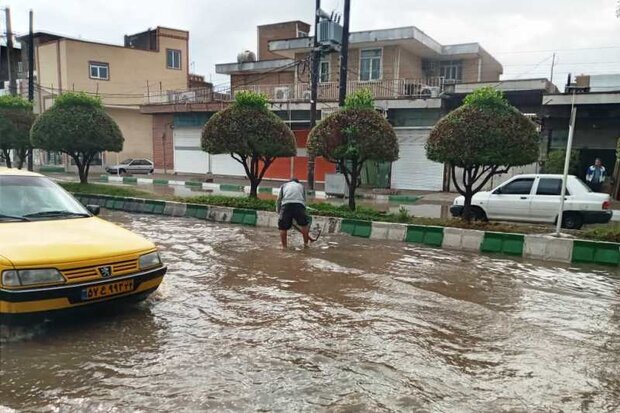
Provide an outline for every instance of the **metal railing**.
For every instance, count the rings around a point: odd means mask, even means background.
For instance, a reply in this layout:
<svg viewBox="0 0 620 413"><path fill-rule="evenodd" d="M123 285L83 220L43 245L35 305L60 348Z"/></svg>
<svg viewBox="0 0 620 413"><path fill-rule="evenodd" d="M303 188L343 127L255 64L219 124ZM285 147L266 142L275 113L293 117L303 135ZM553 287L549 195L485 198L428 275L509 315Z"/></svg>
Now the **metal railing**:
<svg viewBox="0 0 620 413"><path fill-rule="evenodd" d="M162 92L153 92L145 95L144 104L169 104L192 103L205 103L223 101L230 101L236 92L243 90L248 90L265 94L273 102L290 101L310 101L311 95L309 83L298 83L296 84L246 85L233 87L232 91L217 92L210 88L183 90L173 90ZM433 77L424 79L399 79L360 81L356 80L347 82L347 94L363 88L369 89L376 99L411 99L439 97L444 89L444 77ZM337 101L339 93L339 82L323 82L318 85L318 96L320 101Z"/></svg>

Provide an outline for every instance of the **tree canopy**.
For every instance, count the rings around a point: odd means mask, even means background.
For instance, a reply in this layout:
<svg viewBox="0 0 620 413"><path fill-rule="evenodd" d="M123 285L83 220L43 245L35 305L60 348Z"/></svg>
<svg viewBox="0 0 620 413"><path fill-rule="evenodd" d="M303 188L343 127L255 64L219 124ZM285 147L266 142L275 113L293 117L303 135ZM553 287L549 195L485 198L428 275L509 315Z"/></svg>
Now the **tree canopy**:
<svg viewBox="0 0 620 413"><path fill-rule="evenodd" d="M57 97L52 108L40 115L32 127L31 138L34 146L47 150L64 152L73 158L78 168L81 182L86 182L91 162L98 153L105 151L120 152L123 147L124 139L118 125L105 111L100 99L81 92L68 92Z"/></svg>
<svg viewBox="0 0 620 413"><path fill-rule="evenodd" d="M35 118L32 103L18 96L5 95L0 97L0 149L6 158L7 166L12 167L9 155L10 150L14 150L18 160L18 166L21 170L30 146L30 130Z"/></svg>
<svg viewBox="0 0 620 413"><path fill-rule="evenodd" d="M310 133L308 143L308 151L315 156L322 156L331 162L337 164L345 176L349 189L349 207L355 209L355 190L360 184L359 177L365 162L370 160L379 161L395 161L398 157L398 143L396 135L392 127L385 118L374 109L374 101L370 92L363 89L348 96L346 102L348 106L328 116L317 125Z"/></svg>
<svg viewBox="0 0 620 413"><path fill-rule="evenodd" d="M426 145L427 157L433 161L446 163L450 166L452 179L458 191L465 196L465 210L468 211L471 196L482 189L493 175L507 172L512 166L521 166L533 163L538 159L539 150L538 143L538 135L535 124L522 114L508 102L500 92L492 88L480 88L466 97L462 106L446 115L434 126ZM464 168L461 183L456 179L455 167Z"/></svg>
<svg viewBox="0 0 620 413"><path fill-rule="evenodd" d="M257 197L257 188L269 167L277 157L291 157L296 155L296 142L292 131L277 115L268 109L268 101L265 95L247 91L236 92L235 100L231 106L213 115L205 125L202 134L202 147L204 151L214 154L230 154L232 158L242 165L251 183L251 191L250 196Z"/></svg>

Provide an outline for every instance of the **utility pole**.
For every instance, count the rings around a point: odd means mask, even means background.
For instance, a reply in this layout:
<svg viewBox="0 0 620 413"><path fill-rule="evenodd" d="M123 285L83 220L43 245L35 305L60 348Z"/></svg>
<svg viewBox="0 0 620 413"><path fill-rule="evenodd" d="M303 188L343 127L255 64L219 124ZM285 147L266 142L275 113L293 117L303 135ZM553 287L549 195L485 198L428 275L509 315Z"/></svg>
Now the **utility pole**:
<svg viewBox="0 0 620 413"><path fill-rule="evenodd" d="M577 108L575 105L576 90L573 91L570 120L569 123L569 130L566 151L561 191L560 204L556 226L555 236L560 237L561 235L561 227L563 219L564 205L568 173L569 169L572 149L572 145L575 127Z"/></svg>
<svg viewBox="0 0 620 413"><path fill-rule="evenodd" d="M34 43L33 20L33 13L32 8L29 12L29 20L28 53L28 99L32 104L34 100ZM33 171L33 148L31 145L28 151L27 162L27 167L29 171Z"/></svg>
<svg viewBox="0 0 620 413"><path fill-rule="evenodd" d="M550 83L553 83L554 69L556 54L554 51L552 58L551 68L550 79Z"/></svg>
<svg viewBox="0 0 620 413"><path fill-rule="evenodd" d="M320 20L320 0L316 0L315 11L314 34L314 38L312 55L311 76L311 91L310 114L310 129L314 128L316 124L317 112L318 88L319 75L320 55L318 33L318 28ZM314 175L315 171L315 157L308 153L307 178L308 186L309 190L314 190L315 179Z"/></svg>
<svg viewBox="0 0 620 413"><path fill-rule="evenodd" d="M6 20L7 40L7 57L9 80L9 91L11 95L15 96L17 92L16 81L16 65L14 61L13 50L13 36L11 26L10 8L6 6L5 11Z"/></svg>
<svg viewBox="0 0 620 413"><path fill-rule="evenodd" d="M350 8L350 0L345 0L344 4L343 27L341 47L340 70L339 106L344 106L345 99L346 95L348 66L349 32Z"/></svg>

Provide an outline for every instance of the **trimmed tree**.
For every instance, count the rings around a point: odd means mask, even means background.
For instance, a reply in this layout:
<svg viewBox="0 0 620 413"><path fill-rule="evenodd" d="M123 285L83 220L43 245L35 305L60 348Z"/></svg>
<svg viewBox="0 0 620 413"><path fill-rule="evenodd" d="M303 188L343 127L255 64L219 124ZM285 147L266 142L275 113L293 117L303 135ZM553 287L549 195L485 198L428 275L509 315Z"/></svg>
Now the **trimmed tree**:
<svg viewBox="0 0 620 413"><path fill-rule="evenodd" d="M265 95L247 91L241 91L235 94L235 99L232 105L212 116L205 125L202 132L202 149L208 153L217 154L229 154L236 161L242 165L251 184L250 197L256 198L258 187L270 165L279 157L291 157L296 155L296 141L292 131L277 115L268 109L268 101Z"/></svg>
<svg viewBox="0 0 620 413"><path fill-rule="evenodd" d="M480 191L494 175L508 172L511 167L527 165L537 161L539 153L538 138L535 124L508 103L500 91L490 88L481 88L466 97L462 106L445 116L434 126L426 145L426 156L431 160L448 164L452 180L457 190L465 199L462 217L469 222L472 217L471 200L474 194ZM456 175L456 168L462 168L463 172L460 182Z"/></svg>
<svg viewBox="0 0 620 413"><path fill-rule="evenodd" d="M0 97L0 150L2 151L8 167L12 167L10 156L10 151L14 149L17 160L17 167L21 169L26 159L28 152L31 148L30 137L30 130L34 121L33 107L32 103L20 97L14 96L6 95Z"/></svg>
<svg viewBox="0 0 620 413"><path fill-rule="evenodd" d="M121 131L116 123L105 111L100 98L91 96L81 92L68 92L57 97L52 108L40 115L32 127L31 138L33 145L39 148L52 151L58 151L69 155L74 161L77 167L81 183L87 183L90 166L92 161L97 154L106 151L118 152L122 150L124 141Z"/></svg>
<svg viewBox="0 0 620 413"><path fill-rule="evenodd" d="M328 116L317 125L310 133L307 147L309 152L315 156L322 156L329 161L337 165L344 176L348 187L349 209L356 210L355 193L361 182L360 176L365 162L372 160L380 162L386 161L391 162L398 159L398 144L396 135L392 127L385 118L374 109L374 100L371 91L362 89L348 96L345 103L345 108Z"/></svg>

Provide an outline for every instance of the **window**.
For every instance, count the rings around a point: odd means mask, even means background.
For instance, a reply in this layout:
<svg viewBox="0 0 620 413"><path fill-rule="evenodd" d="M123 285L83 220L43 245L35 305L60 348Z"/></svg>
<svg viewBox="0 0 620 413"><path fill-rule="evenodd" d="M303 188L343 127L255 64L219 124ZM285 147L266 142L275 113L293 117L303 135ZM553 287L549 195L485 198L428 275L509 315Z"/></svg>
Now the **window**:
<svg viewBox="0 0 620 413"><path fill-rule="evenodd" d="M440 64L440 76L447 80L458 81L462 81L462 61L442 61Z"/></svg>
<svg viewBox="0 0 620 413"><path fill-rule="evenodd" d="M380 80L381 75L381 56L382 52L381 49L368 49L366 50L361 50L360 57L360 81Z"/></svg>
<svg viewBox="0 0 620 413"><path fill-rule="evenodd" d="M297 30L297 37L299 38L304 37L308 37L308 33L300 30Z"/></svg>
<svg viewBox="0 0 620 413"><path fill-rule="evenodd" d="M167 49L167 68L172 69L176 69L180 70L181 68L181 50Z"/></svg>
<svg viewBox="0 0 620 413"><path fill-rule="evenodd" d="M93 62L89 62L89 77L92 79L109 80L109 63Z"/></svg>
<svg viewBox="0 0 620 413"><path fill-rule="evenodd" d="M517 179L502 187L499 193L504 194L522 195L526 195L530 194L531 190L534 180L533 178L520 178L522 179Z"/></svg>
<svg viewBox="0 0 620 413"><path fill-rule="evenodd" d="M17 72L19 73L23 73L23 63L22 61L18 61L17 64Z"/></svg>
<svg viewBox="0 0 620 413"><path fill-rule="evenodd" d="M329 61L325 60L321 60L323 61L320 61L319 70L319 81L322 82L329 82L329 77L330 65Z"/></svg>
<svg viewBox="0 0 620 413"><path fill-rule="evenodd" d="M562 179L552 178L543 178L545 179L540 179L536 193L538 195L561 195ZM568 196L568 191L566 193Z"/></svg>

